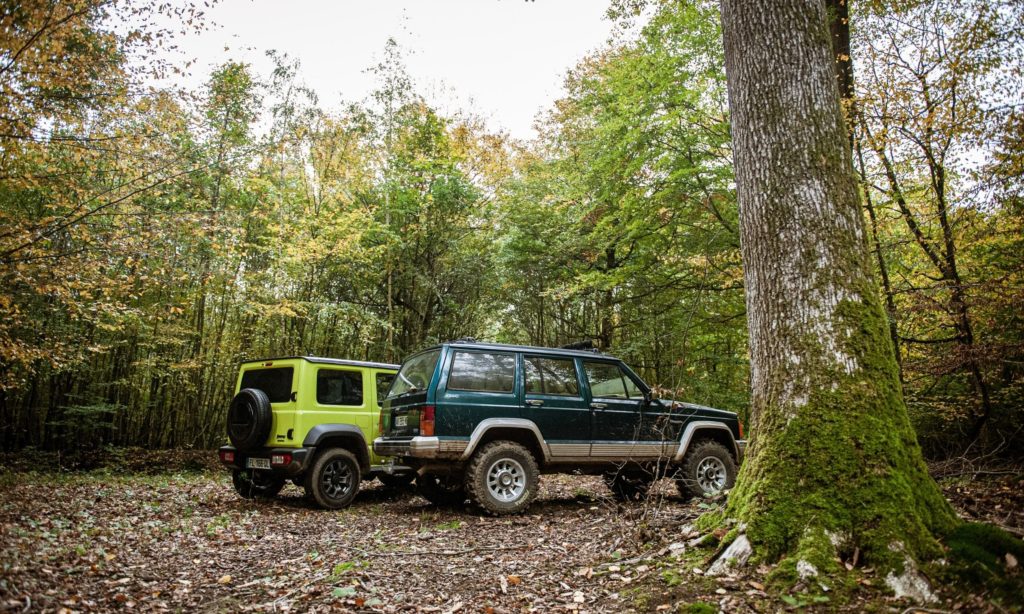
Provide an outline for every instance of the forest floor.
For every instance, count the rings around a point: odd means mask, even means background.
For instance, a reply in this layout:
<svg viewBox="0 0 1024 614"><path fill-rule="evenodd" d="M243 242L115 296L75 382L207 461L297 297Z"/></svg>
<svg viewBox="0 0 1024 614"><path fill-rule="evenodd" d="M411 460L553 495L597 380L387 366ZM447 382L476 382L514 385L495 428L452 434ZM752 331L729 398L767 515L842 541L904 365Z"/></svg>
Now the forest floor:
<svg viewBox="0 0 1024 614"><path fill-rule="evenodd" d="M119 610L254 611L591 612L707 612L846 611L915 612L912 604L885 596L882 580L869 569L856 570L858 590L838 595L803 593L800 586L783 595L767 587L770 567L762 566L714 579L704 573L716 549L697 546L700 537L690 524L714 503L682 501L667 480L647 502L623 505L611 500L599 477L543 476L538 500L524 516L493 518L464 507L438 509L410 491L394 491L369 481L351 507L334 513L314 508L291 484L274 501L252 502L235 496L226 471L195 469L213 464L205 457L169 453L136 466L129 461L89 471L39 473L9 457L0 459L0 611L98 611ZM964 518L996 523L1019 533L1024 529L1024 475L1014 470L945 478L941 486ZM1006 611L989 601L983 590L939 586L942 603L929 605L930 611Z"/></svg>

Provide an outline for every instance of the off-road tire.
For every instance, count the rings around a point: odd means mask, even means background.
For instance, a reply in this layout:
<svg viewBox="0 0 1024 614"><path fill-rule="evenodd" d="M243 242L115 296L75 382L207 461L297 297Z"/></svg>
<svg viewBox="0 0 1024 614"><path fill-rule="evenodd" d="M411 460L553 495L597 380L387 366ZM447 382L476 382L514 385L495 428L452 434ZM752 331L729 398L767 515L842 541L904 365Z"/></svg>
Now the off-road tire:
<svg viewBox="0 0 1024 614"><path fill-rule="evenodd" d="M268 395L261 390L253 388L245 388L235 395L230 404L227 416L227 430L230 441L240 451L250 450L262 446L269 437L273 419L271 404Z"/></svg>
<svg viewBox="0 0 1024 614"><path fill-rule="evenodd" d="M703 438L691 445L684 459L680 470L675 475L675 482L680 495L686 500L713 495L733 487L735 483L737 471L735 460L729 450L719 442ZM709 488L709 485L717 482L719 487Z"/></svg>
<svg viewBox="0 0 1024 614"><path fill-rule="evenodd" d="M620 470L603 474L604 482L616 500L623 501L640 501L646 497L655 479L654 475L647 472Z"/></svg>
<svg viewBox="0 0 1024 614"><path fill-rule="evenodd" d="M232 473L232 483L237 494L246 499L253 499L257 498L266 499L275 497L285 485L285 479L274 475L269 472L246 469L235 469Z"/></svg>
<svg viewBox="0 0 1024 614"><path fill-rule="evenodd" d="M431 503L438 506L450 507L462 504L467 496L461 480L458 476L430 474L426 474L416 477L416 492Z"/></svg>
<svg viewBox="0 0 1024 614"><path fill-rule="evenodd" d="M472 501L490 514L501 515L521 513L529 506L538 493L539 471L536 461L531 453L521 444L508 441L496 441L485 445L475 453L467 467L464 482L467 493Z"/></svg>
<svg viewBox="0 0 1024 614"><path fill-rule="evenodd" d="M327 509L341 509L351 504L358 492L361 479L361 474L358 460L352 452L341 448L330 448L320 453L306 475L304 487L308 495L319 505Z"/></svg>

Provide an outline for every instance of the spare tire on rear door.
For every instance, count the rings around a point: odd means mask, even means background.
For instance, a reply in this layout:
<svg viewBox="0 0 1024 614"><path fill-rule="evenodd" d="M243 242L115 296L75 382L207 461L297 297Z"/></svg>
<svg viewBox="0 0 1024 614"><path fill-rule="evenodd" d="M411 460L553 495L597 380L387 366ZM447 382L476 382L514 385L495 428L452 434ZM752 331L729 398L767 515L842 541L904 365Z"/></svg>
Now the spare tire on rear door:
<svg viewBox="0 0 1024 614"><path fill-rule="evenodd" d="M230 441L238 450L247 450L259 447L264 443L270 434L272 423L272 411L269 397L261 390L254 388L244 388L232 400L229 408L227 420L227 429Z"/></svg>

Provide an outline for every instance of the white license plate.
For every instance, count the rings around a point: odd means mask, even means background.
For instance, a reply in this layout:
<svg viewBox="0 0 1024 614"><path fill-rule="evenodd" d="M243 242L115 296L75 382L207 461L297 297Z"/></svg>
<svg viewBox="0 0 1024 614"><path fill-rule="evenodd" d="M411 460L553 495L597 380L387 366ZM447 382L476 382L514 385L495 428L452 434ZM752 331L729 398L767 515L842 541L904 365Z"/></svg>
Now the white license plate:
<svg viewBox="0 0 1024 614"><path fill-rule="evenodd" d="M260 469L271 469L270 460L265 458L255 458L251 457L247 458L247 462L246 464L247 468Z"/></svg>
<svg viewBox="0 0 1024 614"><path fill-rule="evenodd" d="M407 418L409 417L402 415L404 416L396 416L394 426L397 427L407 427Z"/></svg>

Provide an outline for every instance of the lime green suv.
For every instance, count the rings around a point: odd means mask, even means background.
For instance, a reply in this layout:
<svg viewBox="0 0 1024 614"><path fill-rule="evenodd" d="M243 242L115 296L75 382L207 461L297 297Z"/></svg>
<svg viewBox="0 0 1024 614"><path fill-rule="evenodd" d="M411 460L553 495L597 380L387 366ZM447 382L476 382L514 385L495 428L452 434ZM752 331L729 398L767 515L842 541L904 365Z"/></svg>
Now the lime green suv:
<svg viewBox="0 0 1024 614"><path fill-rule="evenodd" d="M234 395L228 410L227 431L231 444L218 449L221 462L233 470L233 485L238 494L246 498L276 496L288 479L304 488L308 497L325 508L336 509L349 505L355 497L361 480L377 477L387 485L396 486L411 482L414 475L409 469L388 464L372 450L372 443L379 434L380 402L384 399L399 366L391 364L312 357L288 357L245 362L240 367Z"/></svg>

